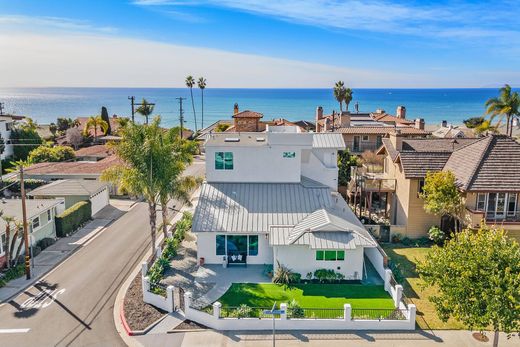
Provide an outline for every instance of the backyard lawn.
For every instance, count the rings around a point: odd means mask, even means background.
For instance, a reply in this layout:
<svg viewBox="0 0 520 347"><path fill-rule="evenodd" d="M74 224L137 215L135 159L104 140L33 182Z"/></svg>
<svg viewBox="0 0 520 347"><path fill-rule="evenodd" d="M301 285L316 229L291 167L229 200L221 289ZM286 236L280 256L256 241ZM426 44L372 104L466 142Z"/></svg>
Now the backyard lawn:
<svg viewBox="0 0 520 347"><path fill-rule="evenodd" d="M245 304L251 307L271 307L275 301L279 304L282 303L288 303L295 299L302 308L328 308L343 309L344 303L350 303L353 309L394 309L394 304L392 299L382 286L350 284L302 284L294 285L289 288L275 284L266 284L234 283L229 289L218 301L225 307L235 307Z"/></svg>
<svg viewBox="0 0 520 347"><path fill-rule="evenodd" d="M429 250L429 247L408 247L397 244L384 244L383 248L393 263L398 265L404 278L403 284L404 293L417 307L417 323L421 329L465 329L462 324L452 319L445 323L440 320L437 315L434 306L427 298L435 293L436 289L431 287L422 289L419 285L420 281L419 277L415 270L417 261L424 259Z"/></svg>

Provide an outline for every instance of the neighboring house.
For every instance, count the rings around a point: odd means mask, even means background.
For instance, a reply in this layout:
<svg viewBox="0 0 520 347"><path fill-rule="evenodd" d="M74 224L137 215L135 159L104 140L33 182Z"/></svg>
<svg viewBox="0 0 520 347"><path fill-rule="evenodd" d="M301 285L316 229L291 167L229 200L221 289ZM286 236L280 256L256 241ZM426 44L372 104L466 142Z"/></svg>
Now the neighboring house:
<svg viewBox="0 0 520 347"><path fill-rule="evenodd" d="M432 136L439 138L474 138L475 136L473 130L468 128L464 126L460 126L449 124L445 121L442 121L441 126L432 130Z"/></svg>
<svg viewBox="0 0 520 347"><path fill-rule="evenodd" d="M109 204L109 184L99 181L70 179L68 180L59 180L37 188L28 193L27 195L36 199L40 199L59 198L64 200L65 204L64 208L66 209L81 201L91 201L92 217L103 208Z"/></svg>
<svg viewBox="0 0 520 347"><path fill-rule="evenodd" d="M371 113L356 113L344 112L341 114L334 113L326 116L323 115L323 109L321 106L316 109L316 132L336 132L342 134L347 148L351 153L357 154L361 154L365 151L374 151L381 147L383 138L387 138L395 129L399 129L403 135L411 138L426 137L431 133L424 129L425 125L424 120L419 118L414 121L405 119L406 113L404 106L397 107L397 116L389 115L385 111L381 110Z"/></svg>
<svg viewBox="0 0 520 347"><path fill-rule="evenodd" d="M388 139L383 139L383 146L377 153L385 155L383 179L395 179L395 190L388 201L391 217L391 224L406 225L406 236L413 238L426 236L430 226L441 225L447 222L439 217L425 212L423 200L419 197L426 173L444 170L452 171L455 175L466 205L465 220L469 227L478 227L483 219L488 223L503 226L512 235L520 239L520 207L518 201L520 190L520 180L517 175L520 170L520 144L505 136L493 135L476 139L408 139L394 132Z"/></svg>
<svg viewBox="0 0 520 347"><path fill-rule="evenodd" d="M12 156L13 154L13 146L10 141L11 131L13 128L15 122L25 119L23 116L5 115L0 115L0 134L4 142L5 147L3 152L0 156L0 159L3 160Z"/></svg>
<svg viewBox="0 0 520 347"><path fill-rule="evenodd" d="M241 133L212 133L206 141L206 172L207 182L202 185L199 201L194 216L192 230L197 236L198 257L211 264L273 264L276 269L278 263L284 265L303 276L320 268L332 269L341 273L350 279L362 279L364 274L364 254L367 249L375 249L377 243L364 228L337 191L337 151L345 148L341 134L326 134L300 133L296 126L291 133L287 127L269 127L266 133L249 132Z"/></svg>
<svg viewBox="0 0 520 347"><path fill-rule="evenodd" d="M109 149L106 145L100 144L102 145L95 145L87 147L82 148L76 151L75 152L75 156L77 160L82 161L89 161L93 162L101 160L106 158L114 154L113 150Z"/></svg>
<svg viewBox="0 0 520 347"><path fill-rule="evenodd" d="M63 204L63 201L54 199L26 199L26 205L27 217L29 232L29 240L31 245L35 245L39 241L44 238L55 238L56 235L54 219L60 204ZM13 217L17 223L23 221L21 199L2 199L0 202L0 210L4 216ZM5 235L6 224L4 220L0 218L0 269L5 263L5 253L6 233ZM22 235L24 233L19 233L19 241L15 242L14 253L19 244L23 240ZM14 235L14 226L11 229L11 235ZM20 254L24 253L23 246Z"/></svg>

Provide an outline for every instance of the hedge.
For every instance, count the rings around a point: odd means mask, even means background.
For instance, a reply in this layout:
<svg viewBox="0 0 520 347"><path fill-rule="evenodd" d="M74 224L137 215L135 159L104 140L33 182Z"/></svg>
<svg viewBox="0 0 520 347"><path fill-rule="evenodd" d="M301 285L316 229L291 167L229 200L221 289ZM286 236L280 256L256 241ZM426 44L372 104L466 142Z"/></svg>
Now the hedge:
<svg viewBox="0 0 520 347"><path fill-rule="evenodd" d="M55 217L56 229L56 233L58 237L62 237L70 235L74 232L82 225L87 221L91 219L91 205L90 201L80 201L69 208L59 215Z"/></svg>

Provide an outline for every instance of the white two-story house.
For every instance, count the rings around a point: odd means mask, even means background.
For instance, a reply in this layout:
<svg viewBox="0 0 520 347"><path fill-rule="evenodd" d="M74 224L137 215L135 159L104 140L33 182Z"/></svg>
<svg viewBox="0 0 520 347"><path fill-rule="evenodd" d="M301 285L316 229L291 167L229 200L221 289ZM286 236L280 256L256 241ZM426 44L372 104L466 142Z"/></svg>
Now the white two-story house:
<svg viewBox="0 0 520 347"><path fill-rule="evenodd" d="M205 142L206 160L206 181L202 187L198 205L195 212L192 230L197 236L198 258L204 258L204 263L233 265L238 264L281 264L304 276L309 272L324 268L336 270L350 279L361 279L363 275L364 249L376 247L376 243L362 225L337 191L338 168L337 163L337 151L346 148L341 134L327 133L299 133L296 127L285 126L281 127L269 127L265 133L211 133Z"/></svg>

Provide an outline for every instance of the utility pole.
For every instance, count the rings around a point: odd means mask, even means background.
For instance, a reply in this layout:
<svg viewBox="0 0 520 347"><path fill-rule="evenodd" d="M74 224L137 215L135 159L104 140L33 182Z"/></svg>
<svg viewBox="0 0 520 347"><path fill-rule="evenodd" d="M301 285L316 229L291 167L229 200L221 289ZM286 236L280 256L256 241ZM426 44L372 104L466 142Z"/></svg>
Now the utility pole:
<svg viewBox="0 0 520 347"><path fill-rule="evenodd" d="M3 115L4 103L2 102L0 102L0 116Z"/></svg>
<svg viewBox="0 0 520 347"><path fill-rule="evenodd" d="M26 201L24 182L24 178L23 167L21 164L19 168L20 174L21 200L22 204L23 231L24 232L25 254L25 268L26 278L28 281L31 277L30 270L30 262L29 241L28 226L27 222Z"/></svg>
<svg viewBox="0 0 520 347"><path fill-rule="evenodd" d="M134 107L135 100L135 96L129 96L128 99L131 100L131 118L133 124L134 122L134 116L135 112Z"/></svg>
<svg viewBox="0 0 520 347"><path fill-rule="evenodd" d="M181 140L183 137L183 123L184 121L182 104L183 100L187 99L186 98L178 97L177 100L179 100L179 111L180 129L180 134Z"/></svg>

